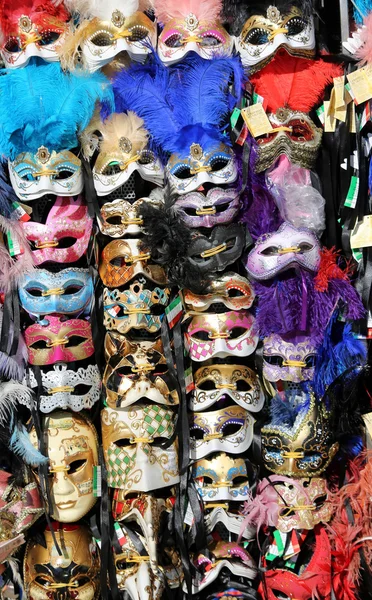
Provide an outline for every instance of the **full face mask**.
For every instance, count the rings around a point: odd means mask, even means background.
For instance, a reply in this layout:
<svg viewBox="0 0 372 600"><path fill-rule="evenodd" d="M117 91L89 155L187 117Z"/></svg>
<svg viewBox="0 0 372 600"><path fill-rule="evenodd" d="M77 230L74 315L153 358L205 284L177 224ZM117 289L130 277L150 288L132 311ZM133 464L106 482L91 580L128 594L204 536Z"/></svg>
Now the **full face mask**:
<svg viewBox="0 0 372 600"><path fill-rule="evenodd" d="M24 0L20 2L17 0L3 3L1 10L1 29L2 35L1 54L7 68L16 68L25 67L31 58L36 57L48 62L58 61L57 47L64 42L65 35L68 29L69 14L62 3L55 4L47 0Z"/></svg>
<svg viewBox="0 0 372 600"><path fill-rule="evenodd" d="M249 494L250 484L246 461L242 458L232 457L224 453L220 453L209 458L197 461L192 466L192 476L199 494L204 502L236 501L241 502L246 500Z"/></svg>
<svg viewBox="0 0 372 600"><path fill-rule="evenodd" d="M22 224L28 240L31 244L34 262L38 266L48 262L55 263L73 263L77 261L86 253L92 231L93 221L88 214L88 208L84 202L83 197L79 195L76 199L58 197L47 217L45 224L31 221Z"/></svg>
<svg viewBox="0 0 372 600"><path fill-rule="evenodd" d="M195 387L190 399L190 409L196 412L203 411L225 397L229 397L241 407L251 412L257 412L261 410L265 401L265 397L258 378L255 372L243 365L217 364L200 367L194 374L194 381Z"/></svg>
<svg viewBox="0 0 372 600"><path fill-rule="evenodd" d="M100 372L97 365L90 365L86 368L80 367L76 370L68 369L67 364L55 364L51 370L41 370L42 389L39 399L38 409L44 413L49 413L57 409L70 410L77 412L87 409L91 409L95 403L99 401L101 392L101 379ZM36 391L38 388L38 383L32 370L30 370L27 376L27 380L30 387Z"/></svg>
<svg viewBox="0 0 372 600"><path fill-rule="evenodd" d="M239 196L240 196L238 188L221 188L215 187L207 191L206 195L198 191L191 192L179 197L175 202L175 206L187 226L196 228L205 227L210 228L216 225L228 224L234 220L239 211L240 205Z"/></svg>
<svg viewBox="0 0 372 600"><path fill-rule="evenodd" d="M123 489L126 493L137 492L145 492L173 485L179 482L177 450L177 441L170 442L175 432L175 414L171 409L153 404L139 404L127 408L116 409L106 408L101 412L103 447L107 471L107 479L109 487Z"/></svg>
<svg viewBox="0 0 372 600"><path fill-rule="evenodd" d="M178 404L178 394L174 387L174 383L168 371L162 343L160 338L154 342L143 341L139 342L132 342L125 337L110 332L105 338L105 351L106 365L103 377L103 381L106 392L106 402L110 408L124 408L143 398L158 404L173 406Z"/></svg>
<svg viewBox="0 0 372 600"><path fill-rule="evenodd" d="M51 532L48 527L44 532L46 548L35 540L30 540L27 546L24 561L24 581L27 598L36 598L40 600L58 600L62 598L66 600L97 600L100 594L100 560L97 546L89 530L84 525L64 525L52 522L52 524L59 547L63 549L63 555L58 554Z"/></svg>
<svg viewBox="0 0 372 600"><path fill-rule="evenodd" d="M253 429L255 420L251 414L238 405L232 405L216 411L207 411L194 413L190 415L190 458L194 460L203 458L211 453L224 451L233 454L245 452L252 443L253 435Z"/></svg>
<svg viewBox="0 0 372 600"><path fill-rule="evenodd" d="M160 330L165 308L169 300L170 290L166 288L153 287L153 289L147 289L148 284L144 278L138 278L124 291L104 289L103 293L104 315L104 327L108 330L113 330L123 334L127 333L132 329L143 329L151 333L155 333Z"/></svg>
<svg viewBox="0 0 372 600"><path fill-rule="evenodd" d="M221 23L220 16L222 9L222 2L218 0L208 0L201 3L196 0L182 4L174 5L171 1L157 0L154 3L155 12L158 19L164 26L158 41L158 53L161 60L166 64L170 65L180 61L190 52L198 54L201 58L209 60L222 55L226 56L232 53L233 47L233 40Z"/></svg>
<svg viewBox="0 0 372 600"><path fill-rule="evenodd" d="M158 570L155 574L150 564L150 560L149 556L139 553L129 536L125 536L123 540L122 553L115 555L115 565L118 588L125 596L131 600L155 600L162 597L165 588L164 575Z"/></svg>
<svg viewBox="0 0 372 600"><path fill-rule="evenodd" d="M29 353L29 364L39 366L51 365L58 362L72 362L86 359L94 354L94 348L90 323L81 319L72 319L63 321L61 317L55 316L49 316L41 322L30 326L25 330L25 338Z"/></svg>
<svg viewBox="0 0 372 600"><path fill-rule="evenodd" d="M203 312L208 310L214 303L222 303L231 310L236 310L247 309L251 307L253 303L255 295L251 285L246 278L232 272L227 272L213 279L209 287L208 292L204 295L198 295L189 290L184 290L184 300L187 307L198 312Z"/></svg>
<svg viewBox="0 0 372 600"><path fill-rule="evenodd" d="M39 319L41 315L47 315L57 313L63 315L76 315L89 316L94 290L93 278L88 269L77 269L66 269L57 273L52 273L43 269L34 270L31 274L25 274L19 288L19 297L22 308L27 311L30 315L35 316Z"/></svg>
<svg viewBox="0 0 372 600"><path fill-rule="evenodd" d="M266 468L275 473L295 478L310 477L317 477L329 466L339 447L338 443L333 441L330 420L330 415L324 404L318 404L311 394L309 406L304 405L299 411L292 427L285 424L264 426L261 431L262 439L262 457Z"/></svg>
<svg viewBox="0 0 372 600"><path fill-rule="evenodd" d="M190 358L194 361L200 362L215 357L221 358L229 356L241 357L251 355L255 350L258 343L258 337L254 332L254 317L247 311L232 311L224 313L210 313L194 316L190 322L187 329L186 338L189 348Z"/></svg>
<svg viewBox="0 0 372 600"><path fill-rule="evenodd" d="M135 239L129 239L123 240L112 240L103 250L99 264L99 274L104 285L110 288L120 287L127 283L137 275L143 275L152 281L161 285L166 285L166 275L164 269L160 266L148 262L151 260L151 255L142 248L141 240Z"/></svg>
<svg viewBox="0 0 372 600"><path fill-rule="evenodd" d="M263 377L269 382L288 381L296 383L303 381L312 381L314 377L317 348L311 339L303 336L294 336L282 337L278 335L273 335L263 340Z"/></svg>
<svg viewBox="0 0 372 600"><path fill-rule="evenodd" d="M124 185L133 173L137 172L142 179L161 186L164 177L163 168L159 160L148 147L148 133L144 126L144 121L130 110L127 114L112 114L103 122L98 115L94 117L87 129L82 135L83 151L93 164L92 170L95 189L98 196L105 196Z"/></svg>
<svg viewBox="0 0 372 600"><path fill-rule="evenodd" d="M98 439L96 431L92 423L86 418L79 414L62 411L43 418L42 430L46 440L49 463L49 473L52 477L50 484L50 493L52 505L49 509L52 517L63 523L72 523L78 521L87 514L96 502L93 491L93 475L94 469L98 464ZM30 433L31 442L37 449L38 439L34 427Z"/></svg>
<svg viewBox="0 0 372 600"><path fill-rule="evenodd" d="M249 254L247 259L246 268L248 273L252 278L260 281L270 279L286 270L297 266L313 272L317 272L320 262L320 246L319 241L315 235L310 230L304 229L297 229L287 223L283 223L277 231L273 233L265 234L258 239L253 249Z"/></svg>

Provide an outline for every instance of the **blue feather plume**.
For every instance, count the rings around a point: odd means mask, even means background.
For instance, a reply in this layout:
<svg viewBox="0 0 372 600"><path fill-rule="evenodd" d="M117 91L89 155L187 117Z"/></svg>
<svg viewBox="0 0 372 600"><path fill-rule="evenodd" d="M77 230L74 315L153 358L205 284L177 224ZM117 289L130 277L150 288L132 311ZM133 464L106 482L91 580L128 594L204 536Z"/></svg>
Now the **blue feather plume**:
<svg viewBox="0 0 372 600"><path fill-rule="evenodd" d="M372 10L372 0L353 0L352 4L354 8L354 17L355 21L358 25L362 25L364 19Z"/></svg>
<svg viewBox="0 0 372 600"><path fill-rule="evenodd" d="M290 390L287 391L284 400L280 394L278 394L271 400L270 409L270 414L271 418L270 425L275 426L282 426L292 428L294 425L298 415L307 411L310 404L310 397L308 394Z"/></svg>
<svg viewBox="0 0 372 600"><path fill-rule="evenodd" d="M99 72L89 75L81 73L76 74L64 73L58 63L40 64L32 63L25 69L9 69L0 76L0 153L13 161L19 153L26 152L35 153L41 145L57 152L78 147L78 136L90 122L96 103L103 101L113 104L112 92L105 76Z"/></svg>
<svg viewBox="0 0 372 600"><path fill-rule="evenodd" d="M10 449L17 455L27 464L36 467L42 464L46 464L49 459L41 454L32 444L28 432L23 424L15 424L10 440Z"/></svg>

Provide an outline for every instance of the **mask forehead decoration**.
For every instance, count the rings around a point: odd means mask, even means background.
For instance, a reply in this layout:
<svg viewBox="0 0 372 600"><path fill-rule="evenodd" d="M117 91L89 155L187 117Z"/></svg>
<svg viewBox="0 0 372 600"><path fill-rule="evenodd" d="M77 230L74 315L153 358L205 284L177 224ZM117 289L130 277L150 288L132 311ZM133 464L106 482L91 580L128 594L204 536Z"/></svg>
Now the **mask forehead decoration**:
<svg viewBox="0 0 372 600"><path fill-rule="evenodd" d="M202 227L210 228L216 225L228 224L234 220L238 213L240 208L240 203L239 198L240 194L238 189L230 188L225 189L217 187L207 191L206 195L197 191L191 192L180 197L176 201L175 205L183 220L188 226L197 228Z"/></svg>
<svg viewBox="0 0 372 600"><path fill-rule="evenodd" d="M222 452L209 458L196 461L192 467L192 476L198 491L204 502L227 501L242 501L246 500L249 494L250 484L246 461L241 458L230 456Z"/></svg>
<svg viewBox="0 0 372 600"><path fill-rule="evenodd" d="M88 159L94 154L97 154L92 168L94 184L98 196L105 196L124 185L136 170L142 179L161 185L163 181L163 168L155 155L148 147L148 133L144 126L144 121L131 111L126 114L112 114L104 122L96 115L82 136L83 151Z"/></svg>
<svg viewBox="0 0 372 600"><path fill-rule="evenodd" d="M63 321L61 317L55 316L49 316L41 322L30 326L25 331L25 338L29 353L29 361L31 365L43 366L53 364L57 362L72 362L86 359L94 354L94 348L92 338L92 333L90 323L81 319L72 319Z"/></svg>
<svg viewBox="0 0 372 600"><path fill-rule="evenodd" d="M104 288L103 294L104 314L104 327L108 330L114 330L122 334L125 334L132 329L144 329L150 333L154 333L160 330L164 312L169 300L170 290L166 288L153 287L153 289L145 289L146 280L140 278L134 281L127 290L121 292L117 289L111 290Z"/></svg>
<svg viewBox="0 0 372 600"><path fill-rule="evenodd" d="M206 294L202 295L198 295L189 290L184 290L184 299L187 306L198 312L203 312L208 310L213 304L222 302L226 307L232 310L236 310L247 309L251 307L253 303L255 295L250 283L246 278L232 272L227 272L213 279Z"/></svg>
<svg viewBox="0 0 372 600"><path fill-rule="evenodd" d="M275 335L263 339L263 376L266 380L271 382L284 381L291 381L295 383L303 381L312 381L314 377L317 348L311 338L307 338L303 336L289 336L285 338Z"/></svg>
<svg viewBox="0 0 372 600"><path fill-rule="evenodd" d="M32 244L33 256L36 266L47 262L66 263L73 263L79 260L86 252L92 231L93 221L88 214L88 208L82 197L68 198L58 197L48 214L45 224L31 221L22 224L28 240ZM66 238L71 238L75 240L73 244L64 247Z"/></svg>
<svg viewBox="0 0 372 600"><path fill-rule="evenodd" d="M190 356L193 361L201 362L213 357L219 357L234 356L241 357L251 355L255 350L258 343L258 337L254 332L255 319L248 311L241 311L232 311L224 313L210 313L203 315L197 315L193 317L188 326L186 337L189 347L189 352Z"/></svg>
<svg viewBox="0 0 372 600"><path fill-rule="evenodd" d="M16 68L25 67L31 58L36 57L48 62L53 62L58 60L57 48L63 43L68 29L69 14L62 3L57 4L47 0L19 0L1 1L0 10L0 27L2 35L1 54L7 68Z"/></svg>
<svg viewBox="0 0 372 600"><path fill-rule="evenodd" d="M190 409L197 412L210 408L212 405L225 397L229 397L241 407L251 412L257 412L261 410L265 399L263 391L256 373L244 365L217 364L199 368L194 375L195 388L190 399Z"/></svg>
<svg viewBox="0 0 372 600"><path fill-rule="evenodd" d="M93 72L112 62L118 55L125 53L134 61L144 62L148 54L152 52L152 48L156 48L157 38L157 31L156 24L141 10L151 10L149 0L131 0L123 2L116 0L109 0L103 3L99 0L93 0L88 3L77 0L67 0L70 8L79 14L79 25L67 38L65 43L60 49L61 64L70 71L78 68L81 62L86 70Z"/></svg>
<svg viewBox="0 0 372 600"><path fill-rule="evenodd" d="M264 463L267 469L275 473L296 478L300 478L308 476L317 477L328 467L338 450L339 444L333 441L331 426L331 416L324 404L317 403L312 393L309 399L305 397L293 410L293 414L289 415L290 409L289 402L283 403L280 397L273 398L271 406L272 414L275 415L275 410L282 410L281 425L274 416L269 425L263 427L261 431L262 439L262 455Z"/></svg>
<svg viewBox="0 0 372 600"><path fill-rule="evenodd" d="M68 600L97 600L100 594L100 580L99 576L100 564L98 549L90 531L84 525L63 525L59 523L52 522L55 536L59 547L63 549L63 554L59 555L54 543L51 531L47 528L44 532L46 547L32 540L28 543L24 560L24 580L27 597L42 600L57 600L62 597Z"/></svg>
<svg viewBox="0 0 372 600"><path fill-rule="evenodd" d="M151 255L143 246L141 240L131 239L119 240L114 240L107 245L102 252L99 264L99 274L104 285L110 288L120 287L127 283L137 275L143 275L154 282L163 285L167 283L164 269L160 266L148 262L151 261Z"/></svg>
<svg viewBox="0 0 372 600"><path fill-rule="evenodd" d="M221 23L222 2L218 0L205 0L201 2L197 0L184 1L176 5L170 0L156 0L154 4L155 12L158 19L164 26L158 41L158 53L161 60L169 66L181 60L190 52L197 53L202 59L212 59L218 56L231 54L233 49L233 40Z"/></svg>
<svg viewBox="0 0 372 600"><path fill-rule="evenodd" d="M137 405L115 410L106 407L101 413L103 445L105 460L108 473L108 486L121 489L127 492L144 492L173 485L179 482L177 451L177 441L168 444L175 432L175 414L171 409L153 404L135 404Z"/></svg>
<svg viewBox="0 0 372 600"><path fill-rule="evenodd" d="M49 472L52 476L50 487L52 503L50 513L53 518L65 523L73 523L85 516L94 505L96 501L93 491L93 475L94 469L98 464L98 439L96 431L92 423L80 414L65 412L57 412L43 418L43 431L46 438L49 462ZM31 441L36 448L38 441L35 429L32 429L30 435Z"/></svg>
<svg viewBox="0 0 372 600"><path fill-rule="evenodd" d="M130 405L142 398L159 404L172 405L178 404L178 395L174 387L174 383L168 371L162 343L160 338L154 342L131 342L125 337L111 332L105 336L105 348L106 366L103 377L103 382L106 389L106 402L110 408L125 407Z"/></svg>

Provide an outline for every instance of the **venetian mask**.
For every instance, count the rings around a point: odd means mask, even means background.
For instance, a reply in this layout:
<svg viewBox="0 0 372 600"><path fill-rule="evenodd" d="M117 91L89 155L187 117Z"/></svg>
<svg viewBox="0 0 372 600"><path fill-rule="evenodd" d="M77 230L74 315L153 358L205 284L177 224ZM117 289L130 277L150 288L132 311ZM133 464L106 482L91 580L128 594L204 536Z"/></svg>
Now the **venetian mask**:
<svg viewBox="0 0 372 600"><path fill-rule="evenodd" d="M141 240L136 239L112 240L103 250L99 264L99 274L104 285L110 288L120 287L127 283L137 275L144 275L149 279L161 285L166 284L166 275L164 270L161 266L147 262L152 259L150 253L141 248L142 244Z"/></svg>
<svg viewBox="0 0 372 600"><path fill-rule="evenodd" d="M72 362L86 359L94 354L94 348L90 323L81 319L72 319L64 321L61 317L55 316L49 316L41 322L30 326L25 330L25 338L29 354L29 363L32 365L42 366L49 365L59 362Z"/></svg>
<svg viewBox="0 0 372 600"><path fill-rule="evenodd" d="M155 333L160 330L165 308L168 304L170 292L168 288L153 287L153 289L144 288L149 285L144 278L138 278L125 290L121 292L117 289L111 290L104 288L103 293L104 315L104 327L108 330L113 330L125 335L132 329L143 329L151 333Z"/></svg>
<svg viewBox="0 0 372 600"><path fill-rule="evenodd" d="M27 598L42 600L97 600L100 594L100 560L97 546L89 530L84 525L63 525L59 523L52 523L57 542L62 552L61 556L55 546L51 531L47 528L44 532L46 547L32 540L28 543L24 560L24 581Z"/></svg>
<svg viewBox="0 0 372 600"><path fill-rule="evenodd" d="M98 466L98 439L96 431L92 423L86 418L79 414L62 411L43 418L42 430L45 436L49 461L50 487L52 505L49 509L52 517L63 523L72 523L78 521L90 511L96 501L93 491L93 478L94 468ZM30 438L33 445L38 448L38 439L34 427L30 433Z"/></svg>
<svg viewBox="0 0 372 600"><path fill-rule="evenodd" d="M174 387L174 383L168 371L162 343L160 338L154 342L145 341L137 342L131 342L126 337L111 333L106 335L105 342L105 348L106 366L103 377L106 393L106 403L112 408L128 406L141 399L145 398L149 401L165 405L173 405L178 404L178 395Z"/></svg>
<svg viewBox="0 0 372 600"><path fill-rule="evenodd" d="M117 409L105 408L101 413L103 448L107 471L107 480L110 487L122 489L127 493L136 492L146 492L173 485L179 482L177 448L177 441L171 441L175 431L175 413L169 408L153 404L137 404L125 408Z"/></svg>
<svg viewBox="0 0 372 600"><path fill-rule="evenodd" d="M210 408L214 404L225 397L231 398L237 405L251 412L257 412L261 410L264 403L265 397L256 373L249 368L243 365L229 364L215 364L201 367L194 373L194 381L195 387L190 399L190 409L197 412Z"/></svg>
<svg viewBox="0 0 372 600"><path fill-rule="evenodd" d="M331 505L327 500L328 491L326 480L321 478L301 479L295 481L296 485L292 484L287 481L280 482L280 477L270 476L278 496L278 523L276 527L280 531L285 533L289 532L293 529L312 529L319 523L326 523L331 519L332 513L332 509Z"/></svg>
<svg viewBox="0 0 372 600"><path fill-rule="evenodd" d="M228 224L234 220L238 213L240 208L239 191L237 188L222 188L214 187L205 194L198 191L191 192L179 197L174 204L178 212L186 224L190 227L196 228L205 227L210 228L216 225Z"/></svg>
<svg viewBox="0 0 372 600"><path fill-rule="evenodd" d="M23 228L31 245L34 262L38 266L48 262L57 263L73 263L79 260L87 251L88 246L92 231L93 221L88 214L88 208L82 196L75 198L58 196L47 217L45 224L29 221L23 224Z"/></svg>
<svg viewBox="0 0 372 600"><path fill-rule="evenodd" d="M212 535L215 530L219 530L221 524L231 533L248 540L253 540L256 536L257 531L255 527L246 527L244 521L244 516L229 511L229 503L224 503L204 502L204 521L207 534Z"/></svg>
<svg viewBox="0 0 372 600"><path fill-rule="evenodd" d="M237 501L241 502L246 500L249 494L250 484L246 461L242 458L230 456L222 452L206 459L196 461L192 466L192 476L199 493L204 502Z"/></svg>
<svg viewBox="0 0 372 600"><path fill-rule="evenodd" d="M261 431L262 439L262 455L264 463L267 469L276 473L294 478L311 477L317 477L324 471L331 462L337 452L339 444L333 441L330 420L330 415L324 404L318 404L311 394L309 406L300 410L292 427L285 425L268 425L263 427Z"/></svg>
<svg viewBox="0 0 372 600"><path fill-rule="evenodd" d="M320 246L319 241L313 232L307 229L297 229L288 223L283 223L277 231L273 233L265 234L258 239L253 249L249 254L247 259L246 268L248 273L252 278L260 281L270 279L283 272L296 266L306 269L313 272L317 272L320 262Z"/></svg>
<svg viewBox="0 0 372 600"><path fill-rule="evenodd" d="M231 310L236 310L247 309L252 306L255 296L254 292L250 284L246 278L232 272L227 272L213 279L209 287L207 295L198 295L189 290L184 290L184 298L186 306L191 308L195 311L202 312L207 311L214 303L222 303Z"/></svg>
<svg viewBox="0 0 372 600"><path fill-rule="evenodd" d="M275 334L263 340L263 377L269 382L288 381L296 383L303 381L313 381L315 370L315 364L317 349L311 338L307 338L303 336L292 336L285 338Z"/></svg>
<svg viewBox="0 0 372 600"><path fill-rule="evenodd" d="M43 269L34 270L31 274L26 274L21 281L19 288L19 298L23 309L33 316L47 315L56 313L65 315L88 316L90 313L92 300L94 292L94 286L92 276L88 269L67 269L57 273L53 273Z"/></svg>
<svg viewBox="0 0 372 600"><path fill-rule="evenodd" d="M186 337L189 348L189 353L192 360L199 362L215 357L225 357L230 356L241 357L251 355L255 350L258 343L258 337L254 332L254 317L248 311L243 310L239 311L232 311L224 313L211 313L193 316L188 326Z"/></svg>
<svg viewBox="0 0 372 600"><path fill-rule="evenodd" d="M102 218L97 220L100 229L103 234L113 238L121 238L130 235L136 235L142 232L143 221L139 214L140 205L144 201L148 202L151 198L142 198L132 203L126 200L118 199L107 203L102 206L100 212Z"/></svg>
<svg viewBox="0 0 372 600"><path fill-rule="evenodd" d="M41 197L47 194L53 194L60 197L66 196L69 197L81 194L84 186L80 160L72 152L65 150L58 153L43 146L41 146L35 154L28 152L21 153L16 157L14 161L9 161L9 170L11 183L16 194L21 201L31 201Z"/></svg>

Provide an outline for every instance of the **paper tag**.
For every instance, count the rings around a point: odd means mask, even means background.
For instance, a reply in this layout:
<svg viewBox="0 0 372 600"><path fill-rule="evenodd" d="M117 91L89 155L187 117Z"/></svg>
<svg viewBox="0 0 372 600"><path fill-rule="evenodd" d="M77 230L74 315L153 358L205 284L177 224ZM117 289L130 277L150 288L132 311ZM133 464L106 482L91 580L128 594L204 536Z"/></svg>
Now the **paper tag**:
<svg viewBox="0 0 372 600"><path fill-rule="evenodd" d="M345 103L344 94L345 86L344 75L340 76L333 79L334 84L335 100L335 106L336 108L343 107Z"/></svg>
<svg viewBox="0 0 372 600"><path fill-rule="evenodd" d="M354 72L347 75L347 78L350 85L350 88L357 104L360 104L372 98L372 81L371 77L372 73L372 65L368 65L361 68Z"/></svg>
<svg viewBox="0 0 372 600"><path fill-rule="evenodd" d="M363 221L357 223L351 235L350 242L352 249L357 249L361 248L372 247L372 215L364 216Z"/></svg>
<svg viewBox="0 0 372 600"><path fill-rule="evenodd" d="M13 239L10 232L7 232L7 242L10 256L13 257L17 256L24 253L24 249L22 248L17 240Z"/></svg>
<svg viewBox="0 0 372 600"><path fill-rule="evenodd" d="M184 519L184 523L190 526L193 524L194 520L194 518L193 511L192 511L190 503L189 502L187 508L186 513Z"/></svg>
<svg viewBox="0 0 372 600"><path fill-rule="evenodd" d="M334 132L336 127L336 120L334 116L330 113L329 109L330 105L330 101L324 101L324 131L327 132Z"/></svg>
<svg viewBox="0 0 372 600"><path fill-rule="evenodd" d="M253 105L246 108L241 111L242 116L250 132L253 137L257 137L271 132L273 128L264 109L262 103L257 104Z"/></svg>

